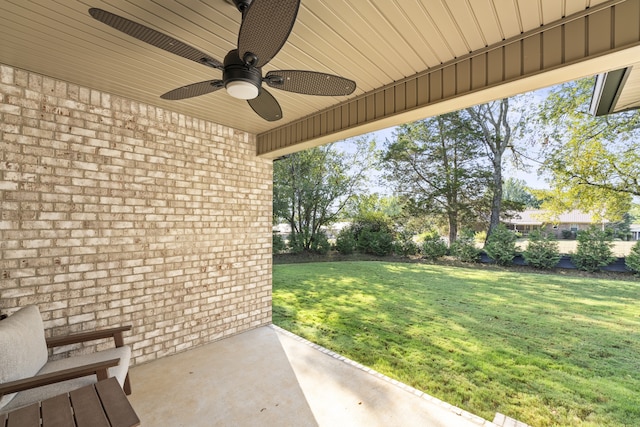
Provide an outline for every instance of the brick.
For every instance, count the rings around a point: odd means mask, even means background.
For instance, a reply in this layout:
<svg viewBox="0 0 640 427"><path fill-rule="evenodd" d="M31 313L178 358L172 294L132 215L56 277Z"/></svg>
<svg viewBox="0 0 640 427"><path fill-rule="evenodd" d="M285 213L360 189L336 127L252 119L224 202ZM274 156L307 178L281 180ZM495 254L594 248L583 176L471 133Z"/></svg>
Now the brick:
<svg viewBox="0 0 640 427"><path fill-rule="evenodd" d="M271 162L255 158L255 137L219 125L91 89L0 65L0 109L3 144L0 189L3 193L0 225L3 235L0 269L6 276L0 295L5 306L36 302L42 309L48 334L83 330L115 324L134 323L136 333L127 335L126 341L134 344L134 363L141 363L270 322L271 280L270 223L272 180ZM89 351L78 346L60 351Z"/></svg>

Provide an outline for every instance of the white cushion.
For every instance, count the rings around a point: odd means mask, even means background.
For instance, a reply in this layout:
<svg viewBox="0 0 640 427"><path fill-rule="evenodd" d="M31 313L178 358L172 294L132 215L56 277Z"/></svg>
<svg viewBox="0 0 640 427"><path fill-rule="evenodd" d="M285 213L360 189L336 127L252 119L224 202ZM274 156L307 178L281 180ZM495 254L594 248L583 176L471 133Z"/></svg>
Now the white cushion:
<svg viewBox="0 0 640 427"><path fill-rule="evenodd" d="M83 365L119 358L121 362L117 366L109 368L109 377L116 377L122 387L123 386L128 370L131 354L131 350L129 346L123 346L84 355L75 356L48 362L37 374L44 374ZM0 413L11 411L30 404L52 397L95 383L97 379L95 375L92 375L56 383L19 392L16 397L12 400L4 407L0 409Z"/></svg>
<svg viewBox="0 0 640 427"><path fill-rule="evenodd" d="M26 306L7 318L0 321L0 384L33 376L39 372L47 361L48 353L44 333L44 326L37 306ZM0 409L8 404L14 397L16 393L4 396L0 400Z"/></svg>

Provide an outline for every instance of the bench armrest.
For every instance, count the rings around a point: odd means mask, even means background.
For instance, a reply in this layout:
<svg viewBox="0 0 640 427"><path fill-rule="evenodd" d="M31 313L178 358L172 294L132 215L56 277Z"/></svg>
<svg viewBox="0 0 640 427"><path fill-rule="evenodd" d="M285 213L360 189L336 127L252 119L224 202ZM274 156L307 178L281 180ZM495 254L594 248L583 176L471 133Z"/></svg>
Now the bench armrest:
<svg viewBox="0 0 640 427"><path fill-rule="evenodd" d="M132 326L130 325L112 328L81 333L72 334L64 336L59 336L46 338L47 347L49 348L84 342L89 341L113 337L116 347L121 347L124 345L123 336L123 332L131 330Z"/></svg>
<svg viewBox="0 0 640 427"><path fill-rule="evenodd" d="M23 379L8 382L0 384L0 399L3 395L21 391L32 388L38 387L72 379L92 375L96 375L98 381L108 378L108 368L118 365L120 361L118 358L109 360L85 365L63 370L35 376Z"/></svg>

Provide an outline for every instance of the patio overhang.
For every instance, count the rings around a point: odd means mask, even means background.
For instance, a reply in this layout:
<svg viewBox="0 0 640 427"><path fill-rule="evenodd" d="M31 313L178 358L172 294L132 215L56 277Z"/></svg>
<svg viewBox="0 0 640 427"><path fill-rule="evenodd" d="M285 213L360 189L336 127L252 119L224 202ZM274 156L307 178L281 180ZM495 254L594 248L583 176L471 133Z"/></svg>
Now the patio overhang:
<svg viewBox="0 0 640 427"><path fill-rule="evenodd" d="M446 0L345 2L302 1L293 31L282 49L263 71L282 69L312 70L340 75L355 81L358 89L351 95L343 97L316 97L274 90L274 95L283 108L283 119L269 123L253 113L246 103L229 97L222 91L181 101L160 100L159 95L173 88L218 77L218 72L134 39L91 18L87 8L95 6L150 27L220 59L236 45L241 16L229 0L215 0L189 5L166 1L97 0L93 2L71 1L52 3L42 0L3 2L0 6L0 63L129 98L257 135L257 154L269 160L291 152L566 81L628 67L638 61L640 38L640 2L636 0L591 0L584 2L549 0L516 1L488 0L469 2Z"/></svg>
<svg viewBox="0 0 640 427"><path fill-rule="evenodd" d="M600 74L596 77L596 82L590 108L590 113L596 116L601 116L640 108L640 62L627 67Z"/></svg>
<svg viewBox="0 0 640 427"><path fill-rule="evenodd" d="M637 10L638 2L605 3L520 34L496 44L474 51L443 64L359 96L355 99L302 118L294 122L258 135L258 154L272 159L299 150L432 116L589 76L633 64L640 54L640 15ZM604 92L611 100L620 101L620 94L615 89L622 89L634 67L602 74L609 83ZM617 103L617 110L640 107L640 71L636 71L627 87L632 94ZM633 104L627 99L634 94ZM625 9L630 15L623 16Z"/></svg>

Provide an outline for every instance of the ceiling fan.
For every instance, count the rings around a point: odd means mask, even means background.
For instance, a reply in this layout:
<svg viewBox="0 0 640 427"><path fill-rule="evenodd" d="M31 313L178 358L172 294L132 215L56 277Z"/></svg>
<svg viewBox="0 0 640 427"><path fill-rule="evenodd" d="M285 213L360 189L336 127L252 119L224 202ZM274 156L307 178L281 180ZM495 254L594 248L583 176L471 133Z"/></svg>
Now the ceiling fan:
<svg viewBox="0 0 640 427"><path fill-rule="evenodd" d="M268 71L264 77L261 70L282 48L293 28L300 4L300 0L226 0L233 3L243 16L238 38L237 48L229 51L222 62L174 38L141 24L98 8L89 8L89 14L95 19L133 37L169 52L202 64L222 71L222 79L209 80L184 86L162 94L161 98L169 100L179 100L207 94L225 88L228 94L235 98L245 99L254 111L265 120L273 122L282 118L282 111L278 101L262 86L262 82L271 87L286 91L308 95L343 96L353 93L356 87L355 81L338 76L319 72L298 70L284 70Z"/></svg>

